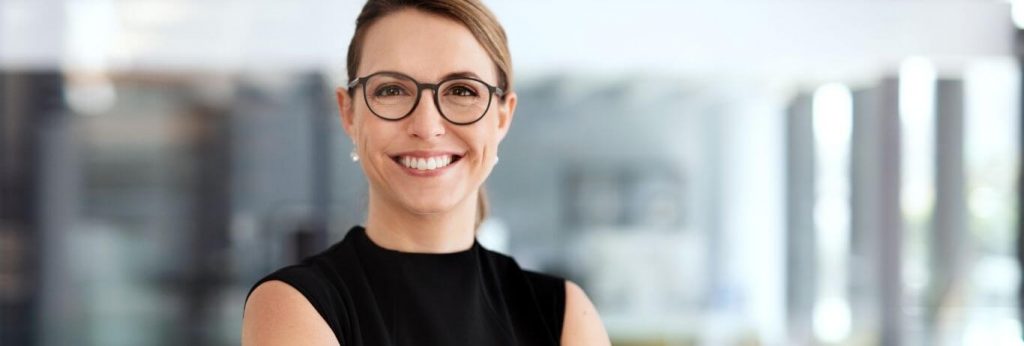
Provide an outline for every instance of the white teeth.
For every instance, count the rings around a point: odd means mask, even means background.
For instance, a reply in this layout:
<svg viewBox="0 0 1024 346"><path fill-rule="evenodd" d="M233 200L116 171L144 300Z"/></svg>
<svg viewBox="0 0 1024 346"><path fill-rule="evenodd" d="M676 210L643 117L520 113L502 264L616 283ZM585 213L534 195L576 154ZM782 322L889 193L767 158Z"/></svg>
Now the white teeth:
<svg viewBox="0 0 1024 346"><path fill-rule="evenodd" d="M432 170L442 168L452 163L453 159L451 155L442 155L444 156L439 156L427 158L418 158L406 156L401 157L400 160L401 164L409 168L420 170Z"/></svg>

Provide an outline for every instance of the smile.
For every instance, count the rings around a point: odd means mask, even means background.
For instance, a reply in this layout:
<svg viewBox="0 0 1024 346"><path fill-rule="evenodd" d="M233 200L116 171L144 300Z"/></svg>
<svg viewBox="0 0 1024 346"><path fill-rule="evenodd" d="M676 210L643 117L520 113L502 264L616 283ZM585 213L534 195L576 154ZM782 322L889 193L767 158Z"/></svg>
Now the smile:
<svg viewBox="0 0 1024 346"><path fill-rule="evenodd" d="M462 156L451 154L443 154L424 157L420 156L401 155L392 157L393 161L407 169L416 173L427 173L441 170L459 161L462 157Z"/></svg>

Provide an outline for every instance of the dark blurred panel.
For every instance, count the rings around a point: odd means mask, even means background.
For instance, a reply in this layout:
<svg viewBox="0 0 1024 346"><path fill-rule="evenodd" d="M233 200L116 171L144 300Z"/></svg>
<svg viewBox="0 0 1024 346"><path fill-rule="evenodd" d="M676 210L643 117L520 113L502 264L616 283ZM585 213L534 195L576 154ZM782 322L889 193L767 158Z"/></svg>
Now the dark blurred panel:
<svg viewBox="0 0 1024 346"><path fill-rule="evenodd" d="M48 131L67 114L63 103L62 92L63 79L58 72L0 72L0 345L35 345L40 334L35 333L38 326L42 297L42 263L45 256L42 229L47 210L41 199L43 187L43 154L45 150Z"/></svg>
<svg viewBox="0 0 1024 346"><path fill-rule="evenodd" d="M228 111L221 105L209 105L197 103L186 116L189 121L195 124L196 134L190 145L194 162L193 223L184 230L190 244L186 249L189 255L182 258L187 272L183 284L186 306L179 323L183 326L190 326L187 337L183 340L185 344L193 345L210 344L216 337L218 322L216 318L216 294L224 289L230 278L225 270L228 266L226 251L229 239L231 207L231 132Z"/></svg>

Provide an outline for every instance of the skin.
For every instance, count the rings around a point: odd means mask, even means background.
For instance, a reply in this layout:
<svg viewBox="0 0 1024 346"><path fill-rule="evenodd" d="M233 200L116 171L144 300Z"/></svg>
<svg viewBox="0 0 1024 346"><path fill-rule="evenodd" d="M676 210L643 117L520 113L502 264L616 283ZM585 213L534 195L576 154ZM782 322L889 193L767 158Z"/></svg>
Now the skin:
<svg viewBox="0 0 1024 346"><path fill-rule="evenodd" d="M357 148L361 164L370 185L368 216L366 227L368 237L379 246L397 251L423 253L447 253L465 250L472 246L475 235L474 225L478 190L489 175L495 163L498 146L507 133L516 108L517 96L513 91L501 102L496 95L487 114L473 125L454 125L443 119L434 104L431 91L425 91L413 113L400 121L384 121L371 113L362 99L362 87L357 87L352 98L344 87L335 90L343 127ZM367 31L362 60L357 76L365 76L378 71L396 71L408 75L422 83L436 83L452 72L471 72L490 85L497 85L498 73L493 62L468 29L457 21L412 9L399 11L382 18ZM242 344L274 345L279 344L338 345L329 327L305 298L291 286L278 281L271 281L258 286L248 300L243 320ZM566 308L561 341L563 345L611 345L593 303L579 286L566 280ZM392 158L395 154L418 150L462 153L462 158L440 175L426 178L409 175Z"/></svg>

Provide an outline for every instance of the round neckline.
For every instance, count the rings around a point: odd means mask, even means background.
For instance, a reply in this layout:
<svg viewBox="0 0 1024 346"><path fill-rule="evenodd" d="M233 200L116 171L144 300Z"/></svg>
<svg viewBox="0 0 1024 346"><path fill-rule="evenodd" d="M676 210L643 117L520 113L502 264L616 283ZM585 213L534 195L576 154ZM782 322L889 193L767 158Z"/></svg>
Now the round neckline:
<svg viewBox="0 0 1024 346"><path fill-rule="evenodd" d="M358 225L354 227L360 241L367 245L366 247L375 252L393 256L399 256L425 258L452 258L468 256L476 252L480 246L475 236L472 245L466 249L453 252L434 253L424 252L410 252L386 248L381 246L372 240L368 235L365 227Z"/></svg>

